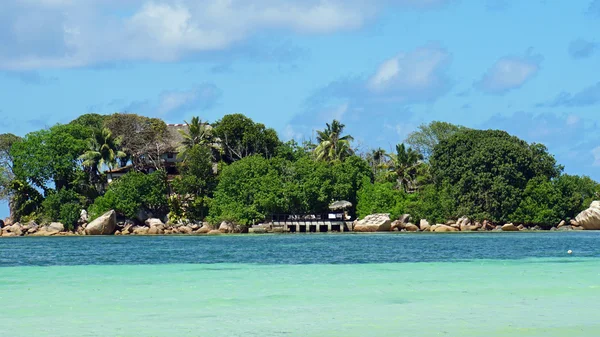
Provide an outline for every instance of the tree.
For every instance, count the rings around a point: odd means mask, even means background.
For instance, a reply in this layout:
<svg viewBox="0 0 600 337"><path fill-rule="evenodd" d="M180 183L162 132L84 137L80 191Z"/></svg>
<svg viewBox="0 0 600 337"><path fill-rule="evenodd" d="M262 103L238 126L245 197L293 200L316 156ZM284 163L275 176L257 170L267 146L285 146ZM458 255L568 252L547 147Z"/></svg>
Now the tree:
<svg viewBox="0 0 600 337"><path fill-rule="evenodd" d="M223 152L223 160L227 163L232 163L243 158L257 154L263 155L266 159L274 156L278 147L281 143L274 129L266 128L262 123L256 123L249 118L241 114L232 114L225 116L214 124L214 135L218 140Z"/></svg>
<svg viewBox="0 0 600 337"><path fill-rule="evenodd" d="M396 153L391 156L391 160L390 169L393 177L397 183L397 187L400 188L406 192L414 192L417 187L416 181L418 173L418 166L422 164L421 161L424 157L422 155L411 148L406 148L404 144L396 145Z"/></svg>
<svg viewBox="0 0 600 337"><path fill-rule="evenodd" d="M21 141L21 138L12 134L8 133L6 134L0 134L0 200L8 199L11 192L10 183L14 178L14 160L12 148L15 143Z"/></svg>
<svg viewBox="0 0 600 337"><path fill-rule="evenodd" d="M195 145L186 150L185 161L178 163L178 166L180 175L171 182L173 193L170 197L169 201L170 209L169 218L173 221L184 221L203 220L208 213L208 209L216 183L216 175L213 169L213 164L211 158L211 151L207 146L199 145Z"/></svg>
<svg viewBox="0 0 600 337"><path fill-rule="evenodd" d="M104 128L96 131L88 141L88 150L78 158L83 161L83 166L87 167L94 172L98 174L100 173L100 168L105 166L112 170L116 165L118 159L126 157L126 154L122 151L120 149L121 138L117 138L113 137L112 133L108 128Z"/></svg>
<svg viewBox="0 0 600 337"><path fill-rule="evenodd" d="M407 144L418 152L423 155L423 160L428 160L432 153L436 145L440 142L449 138L458 132L468 129L464 127L445 122L434 121L428 124L423 124L418 127L418 131L415 131L410 134L405 141Z"/></svg>
<svg viewBox="0 0 600 337"><path fill-rule="evenodd" d="M146 174L137 172L130 172L111 183L103 196L97 198L94 203L89 209L89 214L93 219L112 209L116 211L119 215L124 216L130 219L136 219L140 213L145 213L157 217L163 217L167 212L168 206L166 176L164 171L156 171L150 174Z"/></svg>
<svg viewBox="0 0 600 337"><path fill-rule="evenodd" d="M22 221L25 217L32 216L34 217L42 205L43 197L38 191L27 182L15 179L10 182L11 196L10 204L11 212L11 216L14 221Z"/></svg>
<svg viewBox="0 0 600 337"><path fill-rule="evenodd" d="M397 218L404 213L405 203L407 196L403 191L396 189L394 184L390 182L378 182L372 183L366 177L361 188L357 194L358 203L357 204L357 215L360 219L370 214L383 213L390 213L393 218Z"/></svg>
<svg viewBox="0 0 600 337"><path fill-rule="evenodd" d="M155 118L149 118L133 114L117 113L107 117L104 123L105 127L111 131L114 137L121 139L121 150L127 155L121 161L121 166L125 166L129 160L139 172L150 166L158 170L163 168L162 155L171 150L175 150L170 142L167 126L162 120Z"/></svg>
<svg viewBox="0 0 600 337"><path fill-rule="evenodd" d="M187 151L197 146L203 146L211 149L215 149L214 138L212 134L212 127L208 123L204 123L197 117L192 117L191 123L185 122L188 127L188 133L184 130L177 130L183 138L182 144L178 149L178 157L183 160L187 160ZM212 158L212 152L207 154Z"/></svg>
<svg viewBox="0 0 600 337"><path fill-rule="evenodd" d="M41 205L42 207L44 217L50 221L57 221L63 223L67 229L72 230L75 228L80 217L80 213L84 206L85 198L73 191L74 190L60 189L49 194L43 201Z"/></svg>
<svg viewBox="0 0 600 337"><path fill-rule="evenodd" d="M404 213L411 214L414 221L418 221L423 218L434 223L443 223L449 219L455 219L465 214L457 215L457 201L453 193L452 187L448 183L444 183L438 186L432 184L423 186L418 193L408 195L408 199L405 204Z"/></svg>
<svg viewBox="0 0 600 337"><path fill-rule="evenodd" d="M21 141L22 139L16 135L9 133L4 134L0 134L0 167L3 167L12 173L13 169L14 157L13 155L12 148L14 144Z"/></svg>
<svg viewBox="0 0 600 337"><path fill-rule="evenodd" d="M378 148L372 150L365 155L365 159L369 164L376 180L381 180L387 174L390 164L388 159L389 157L388 153L382 148Z"/></svg>
<svg viewBox="0 0 600 337"><path fill-rule="evenodd" d="M235 162L222 170L210 210L210 221L215 222L226 220L235 221L241 224L250 224L257 221L262 221L272 214L320 214L328 212L328 207L333 201L346 200L356 205L358 192L364 179L371 180L372 176L368 164L359 157L353 156L342 162L331 163L315 161L308 157L303 157L294 162L279 157L268 159L258 155L254 155Z"/></svg>
<svg viewBox="0 0 600 337"><path fill-rule="evenodd" d="M87 127L94 130L100 130L104 128L104 124L108 116L94 113L89 113L80 116L69 123L69 124L73 124Z"/></svg>
<svg viewBox="0 0 600 337"><path fill-rule="evenodd" d="M518 208L511 216L511 221L533 225L544 225L548 226L557 224L562 220L566 220L571 219L588 207L592 200L596 199L596 194L600 187L600 185L588 177L582 177L563 174L559 177L551 180L543 176L539 176L534 178L529 181L524 191Z"/></svg>
<svg viewBox="0 0 600 337"><path fill-rule="evenodd" d="M540 176L550 179L558 177L562 167L556 165L555 159L537 144L529 144L503 131L491 130L464 130L441 142L436 146L430 159L432 176L438 188L443 185L451 186L453 198L457 201L457 215L464 215L477 219L484 219L501 222L508 221L510 216L518 207L524 190L531 179Z"/></svg>
<svg viewBox="0 0 600 337"><path fill-rule="evenodd" d="M46 193L51 189L71 188L74 182L82 171L81 162L79 156L87 150L87 140L92 131L88 127L72 124L54 126L48 129L38 131L27 134L22 141L13 144L11 152L14 159L14 170L16 177L23 181L27 181L41 189Z"/></svg>
<svg viewBox="0 0 600 337"><path fill-rule="evenodd" d="M334 119L331 124L327 123L326 125L326 129L317 131L317 141L318 143L314 151L315 157L317 160L324 161L342 161L355 153L351 147L351 142L355 139L349 135L342 136L345 126L345 125Z"/></svg>
<svg viewBox="0 0 600 337"><path fill-rule="evenodd" d="M215 194L213 206L210 210L211 222L218 222L224 220L233 221L242 225L250 225L255 222L264 220L270 213L285 213L284 200L282 190L283 183L279 172L269 160L259 155L253 155L237 161L223 168Z"/></svg>

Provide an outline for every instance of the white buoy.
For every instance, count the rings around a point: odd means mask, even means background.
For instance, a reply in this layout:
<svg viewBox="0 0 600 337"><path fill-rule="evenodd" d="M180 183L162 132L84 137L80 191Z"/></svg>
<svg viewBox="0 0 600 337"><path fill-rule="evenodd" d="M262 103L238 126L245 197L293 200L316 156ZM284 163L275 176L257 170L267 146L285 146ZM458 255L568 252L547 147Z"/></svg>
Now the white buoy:
<svg viewBox="0 0 600 337"><path fill-rule="evenodd" d="M568 252L568 254L572 254L572 250L568 250L567 254Z"/></svg>

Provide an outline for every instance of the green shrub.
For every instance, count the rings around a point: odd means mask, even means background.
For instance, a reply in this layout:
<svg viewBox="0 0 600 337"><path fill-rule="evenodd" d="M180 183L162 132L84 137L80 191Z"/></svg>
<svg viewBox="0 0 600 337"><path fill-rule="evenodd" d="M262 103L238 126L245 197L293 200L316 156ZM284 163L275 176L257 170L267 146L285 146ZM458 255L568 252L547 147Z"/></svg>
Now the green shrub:
<svg viewBox="0 0 600 337"><path fill-rule="evenodd" d="M72 190L68 190L63 188L48 195L42 203L43 217L50 221L58 221L64 224L67 229L71 230L76 226L79 219L81 210L83 206L82 203L86 199Z"/></svg>
<svg viewBox="0 0 600 337"><path fill-rule="evenodd" d="M400 190L395 188L395 184L390 182L380 183L382 182L371 183L368 178L364 179L361 189L358 192L357 214L360 219L368 215L378 213L390 213L393 219L397 218L405 212L407 198L407 194Z"/></svg>
<svg viewBox="0 0 600 337"><path fill-rule="evenodd" d="M145 212L150 213L154 216L159 217L166 215L168 209L166 175L163 171L157 171L150 174L145 174L137 172L131 172L116 180L109 185L108 189L104 195L96 199L94 203L89 209L89 213L92 219L97 217L110 210L115 210L118 214L134 220L140 212Z"/></svg>

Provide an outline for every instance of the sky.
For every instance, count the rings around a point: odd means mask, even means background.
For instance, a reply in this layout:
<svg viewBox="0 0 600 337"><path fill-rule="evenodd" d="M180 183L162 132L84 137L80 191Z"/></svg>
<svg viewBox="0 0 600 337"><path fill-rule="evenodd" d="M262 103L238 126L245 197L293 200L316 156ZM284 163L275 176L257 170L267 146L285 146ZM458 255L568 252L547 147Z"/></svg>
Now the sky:
<svg viewBox="0 0 600 337"><path fill-rule="evenodd" d="M0 133L9 132L20 135L59 123L66 123L84 113L130 112L164 119L167 123L181 123L195 115L212 122L229 113L242 113L277 130L282 140L314 138L314 131L333 119L341 120L361 150L378 147L390 150L421 124L439 120L481 129L501 129L526 140L545 144L570 174L588 175L600 181L600 24L600 0L196 0L3 0L0 17ZM8 213L5 205L0 207L0 218Z"/></svg>

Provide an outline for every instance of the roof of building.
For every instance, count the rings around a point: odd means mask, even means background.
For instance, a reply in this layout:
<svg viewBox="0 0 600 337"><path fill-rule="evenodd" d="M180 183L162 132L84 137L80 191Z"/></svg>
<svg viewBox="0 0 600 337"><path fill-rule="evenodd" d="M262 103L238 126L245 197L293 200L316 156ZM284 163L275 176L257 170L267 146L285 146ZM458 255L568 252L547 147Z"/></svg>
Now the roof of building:
<svg viewBox="0 0 600 337"><path fill-rule="evenodd" d="M169 145L173 150L177 150L182 144L184 139L180 131L185 132L185 133L189 132L189 128L187 124L167 124L168 140Z"/></svg>
<svg viewBox="0 0 600 337"><path fill-rule="evenodd" d="M126 173L130 171L133 167L133 165L127 165L127 166L115 168L114 169L105 171L104 173L108 174L121 173Z"/></svg>
<svg viewBox="0 0 600 337"><path fill-rule="evenodd" d="M186 124L167 124L167 129L169 138L168 142L173 151L175 151L183 144L184 138L181 132L188 133L189 131L189 126ZM205 126L208 130L212 130L212 126L205 122Z"/></svg>

